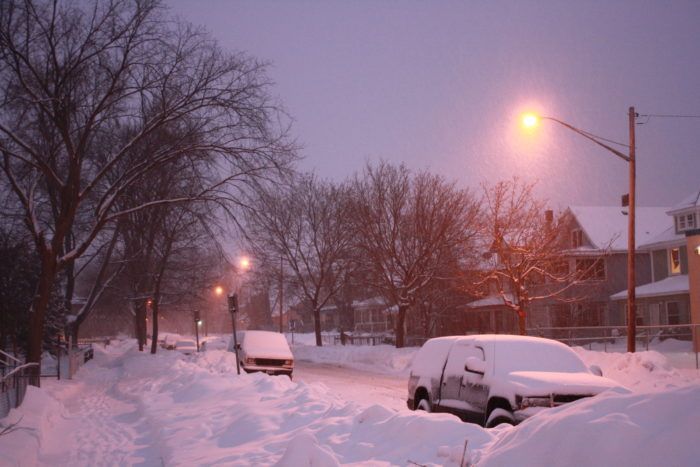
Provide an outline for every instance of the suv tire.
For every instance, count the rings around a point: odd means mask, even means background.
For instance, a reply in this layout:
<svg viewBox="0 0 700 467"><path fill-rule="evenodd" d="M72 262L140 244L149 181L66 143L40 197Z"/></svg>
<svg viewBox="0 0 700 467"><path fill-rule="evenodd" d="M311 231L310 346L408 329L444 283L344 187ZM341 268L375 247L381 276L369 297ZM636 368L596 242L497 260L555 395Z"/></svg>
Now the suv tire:
<svg viewBox="0 0 700 467"><path fill-rule="evenodd" d="M512 413L505 409L499 407L492 410L487 419L485 426L487 428L492 428L500 424L504 423L512 425L515 425L515 420Z"/></svg>
<svg viewBox="0 0 700 467"><path fill-rule="evenodd" d="M422 410L428 413L432 412L432 408L430 402L426 399L421 399L416 406L416 410Z"/></svg>

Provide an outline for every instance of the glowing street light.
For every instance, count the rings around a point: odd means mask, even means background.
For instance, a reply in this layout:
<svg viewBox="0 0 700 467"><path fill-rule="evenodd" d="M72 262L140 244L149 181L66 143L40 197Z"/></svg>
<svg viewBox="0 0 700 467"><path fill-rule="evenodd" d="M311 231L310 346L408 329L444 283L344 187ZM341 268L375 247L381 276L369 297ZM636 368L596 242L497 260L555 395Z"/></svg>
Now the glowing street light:
<svg viewBox="0 0 700 467"><path fill-rule="evenodd" d="M629 207L628 226L628 254L627 262L628 276L627 329L628 336L627 347L627 352L635 352L636 342L636 326L635 267L635 186L636 182L635 133L636 113L634 107L630 107L628 112L629 128L629 137L628 154L623 153L605 143L606 140L591 133L577 128L556 118L543 116L532 113L527 113L522 116L522 124L524 128L529 130L533 129L538 125L540 120L549 120L567 128L600 146L629 163L629 186L628 203Z"/></svg>
<svg viewBox="0 0 700 467"><path fill-rule="evenodd" d="M537 115L532 113L527 113L522 116L522 125L527 129L531 129L536 127L539 123L539 119Z"/></svg>
<svg viewBox="0 0 700 467"><path fill-rule="evenodd" d="M219 285L215 287L215 293L217 296L221 296L223 294L224 290L222 286Z"/></svg>
<svg viewBox="0 0 700 467"><path fill-rule="evenodd" d="M240 260L240 266L244 271L249 269L250 267L250 261L248 257L242 257Z"/></svg>

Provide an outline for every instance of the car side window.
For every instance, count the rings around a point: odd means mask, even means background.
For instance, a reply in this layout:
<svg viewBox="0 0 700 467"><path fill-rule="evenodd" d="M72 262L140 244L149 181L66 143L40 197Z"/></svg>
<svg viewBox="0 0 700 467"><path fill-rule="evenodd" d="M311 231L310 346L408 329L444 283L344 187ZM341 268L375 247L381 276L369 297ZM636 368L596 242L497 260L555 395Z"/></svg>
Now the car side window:
<svg viewBox="0 0 700 467"><path fill-rule="evenodd" d="M465 372L464 368L467 358L474 357L484 360L484 351L479 347L477 347L470 343L461 343L457 342L453 347L450 352L444 372L445 377L456 376L461 378L461 377Z"/></svg>

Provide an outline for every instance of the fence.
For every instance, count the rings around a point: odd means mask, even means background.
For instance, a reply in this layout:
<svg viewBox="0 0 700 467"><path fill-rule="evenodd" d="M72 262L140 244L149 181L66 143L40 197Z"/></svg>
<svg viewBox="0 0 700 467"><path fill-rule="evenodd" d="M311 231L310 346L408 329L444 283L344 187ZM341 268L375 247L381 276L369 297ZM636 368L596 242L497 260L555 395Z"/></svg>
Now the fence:
<svg viewBox="0 0 700 467"><path fill-rule="evenodd" d="M627 343L627 326L590 326L588 327L542 327L525 329L528 335L550 338L559 341L568 345L587 346L592 349L594 343L602 346L605 353L616 344ZM645 350L649 350L650 344L656 341L660 342L670 338L686 341L692 341L694 334L700 337L700 325L694 324L686 324L682 325L636 325L636 343L643 345ZM700 369L700 355L695 351L696 368Z"/></svg>
<svg viewBox="0 0 700 467"><path fill-rule="evenodd" d="M26 388L28 384L38 385L39 381L39 377L36 371L32 371L32 369L38 367L37 363L22 364L21 361L10 355L0 351L0 374L2 375L0 381L0 418L6 417L10 410L20 406L26 393Z"/></svg>

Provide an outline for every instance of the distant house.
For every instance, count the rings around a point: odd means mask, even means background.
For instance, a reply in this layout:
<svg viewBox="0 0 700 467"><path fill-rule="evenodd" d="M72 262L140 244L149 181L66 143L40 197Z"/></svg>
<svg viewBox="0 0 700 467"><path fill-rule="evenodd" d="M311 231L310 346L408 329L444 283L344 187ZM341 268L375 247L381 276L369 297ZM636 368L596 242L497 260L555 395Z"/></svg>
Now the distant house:
<svg viewBox="0 0 700 467"><path fill-rule="evenodd" d="M375 297L363 300L357 300L353 301L350 307L353 315L353 328L344 330L360 333L385 333L394 331L394 319L395 307L390 307L380 297ZM321 317L322 329L327 330L339 330L341 321L340 316L341 311L336 305L327 305L321 309Z"/></svg>
<svg viewBox="0 0 700 467"><path fill-rule="evenodd" d="M527 328L548 327L623 325L627 322L625 312L610 296L627 287L627 240L628 218L625 208L605 206L571 206L565 212L569 219L565 240L569 247L564 253L565 257L562 267L565 271L586 273L559 297L532 302L527 312ZM470 321L475 329L467 329L467 332L483 332L483 327L492 332L517 333L517 320L514 312L504 305L503 299L494 292L491 296L467 304L467 308L473 316ZM668 223L667 207L636 207L636 241L638 245L649 243L660 234ZM636 248L636 284L641 285L652 283L652 259L647 250ZM533 288L533 294L537 295L538 287L548 287L544 284Z"/></svg>
<svg viewBox="0 0 700 467"><path fill-rule="evenodd" d="M354 322L354 331L368 333L389 333L394 332L394 315L398 309L394 306L388 306L382 298L376 297L365 300L353 302Z"/></svg>
<svg viewBox="0 0 700 467"><path fill-rule="evenodd" d="M567 233L569 246L567 265L570 271L590 271L567 291L564 297L572 303L551 302L542 304L534 314L531 325L548 327L573 326L625 325L626 313L610 301L610 295L627 288L628 220L627 209L616 206L572 206L567 209L571 219ZM635 237L637 245L650 241L663 229L667 208L661 207L636 207ZM635 256L636 284L643 285L652 281L651 262L648 253L637 246Z"/></svg>
<svg viewBox="0 0 700 467"><path fill-rule="evenodd" d="M685 324L691 322L691 308L689 271L690 261L689 253L698 255L700 252L689 252L687 236L699 233L700 226L700 190L670 209L666 209L664 222L660 223L661 231L646 241L638 243L638 249L646 253L649 259L651 280L649 283L639 283L635 290L637 300L636 323L642 325ZM617 308L619 313L623 313L626 308L627 290L625 289L611 295L611 299ZM693 287L700 287L696 282Z"/></svg>

